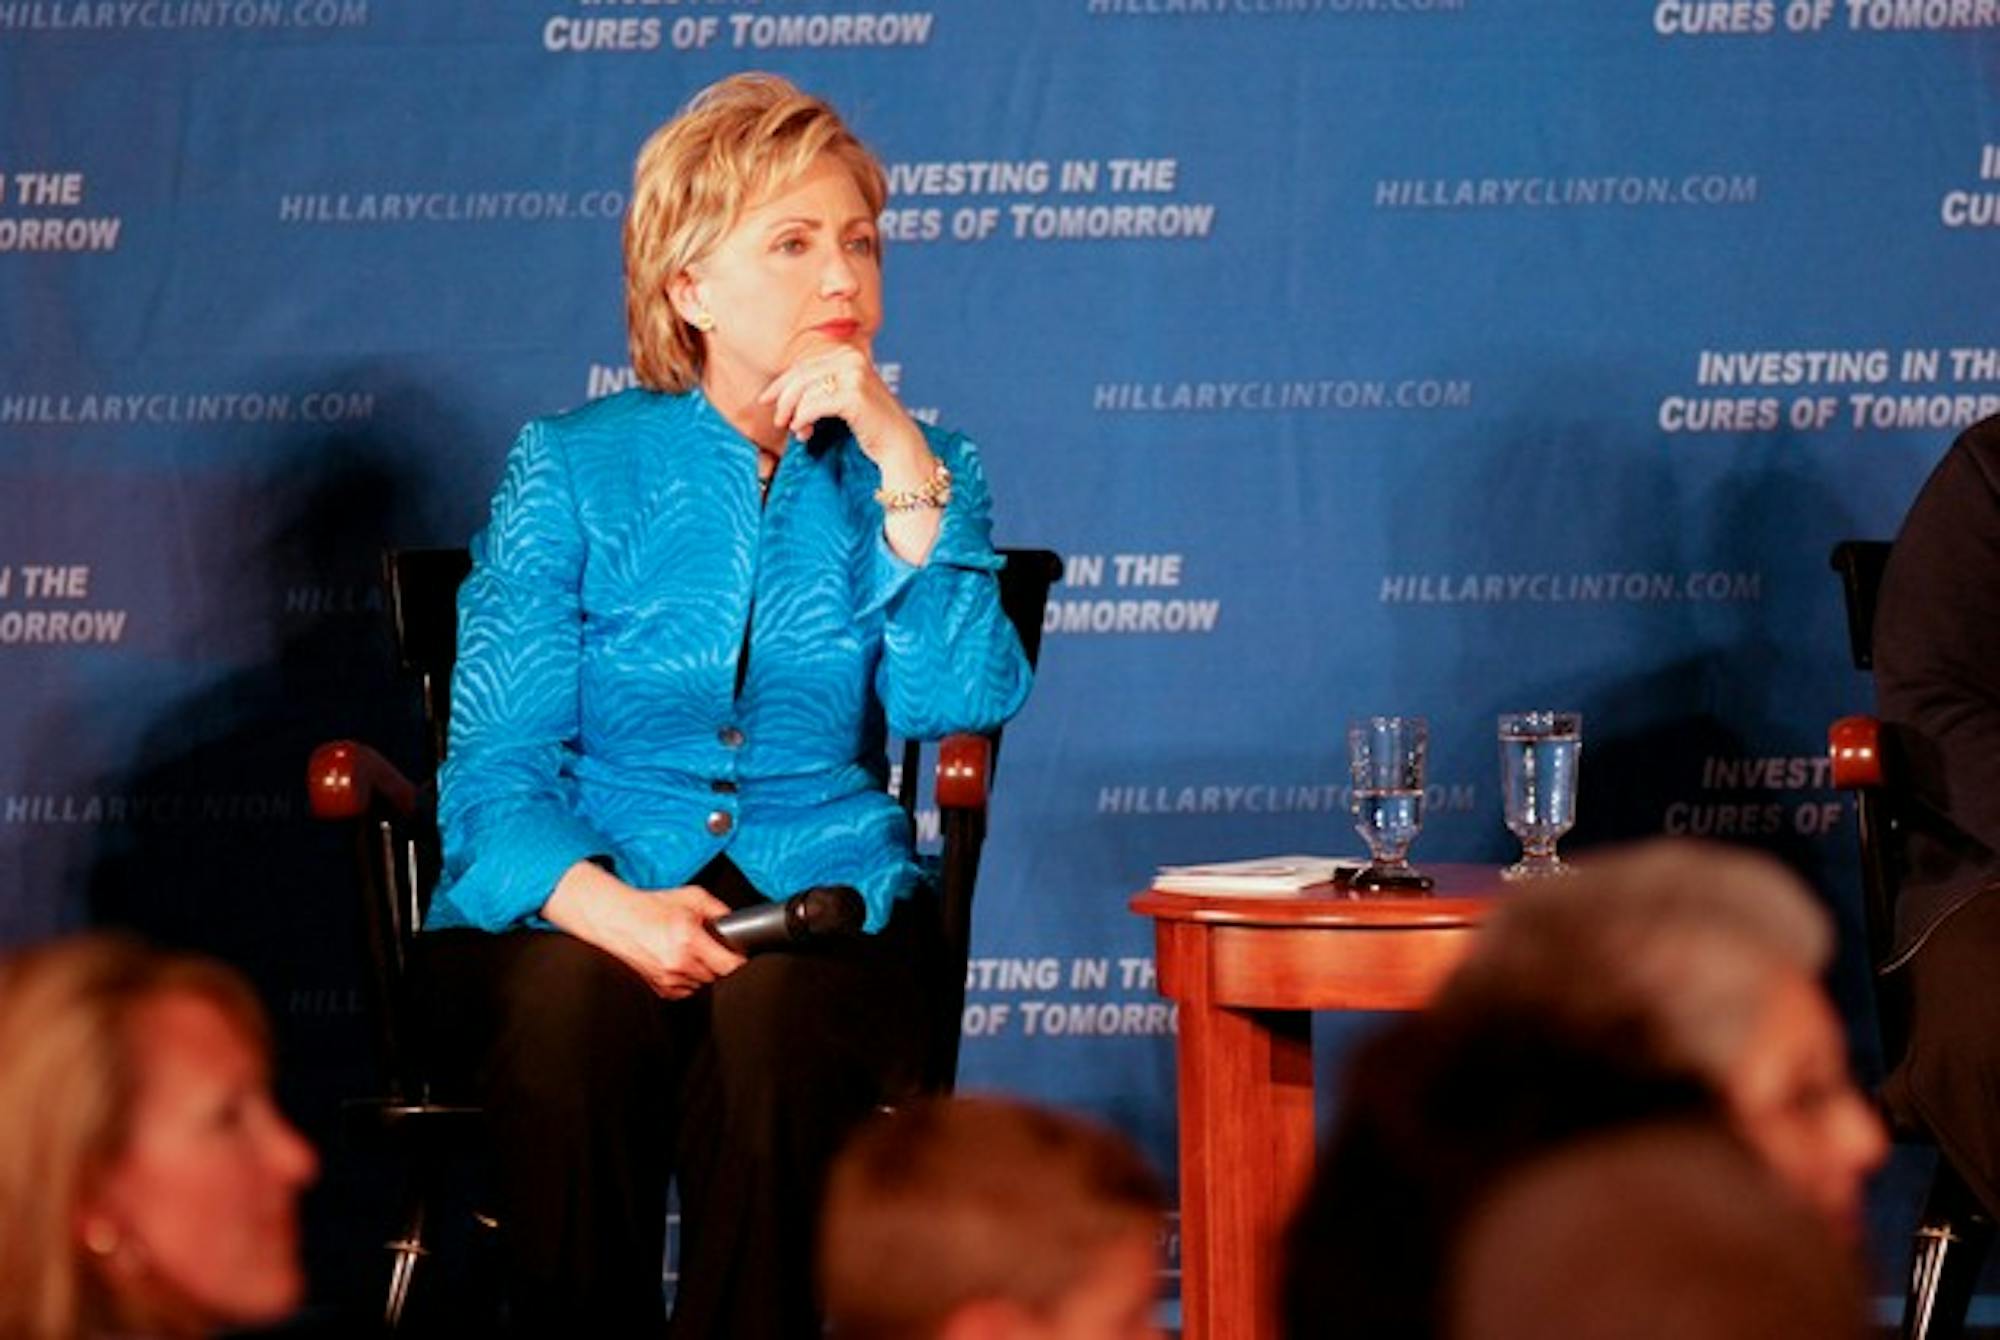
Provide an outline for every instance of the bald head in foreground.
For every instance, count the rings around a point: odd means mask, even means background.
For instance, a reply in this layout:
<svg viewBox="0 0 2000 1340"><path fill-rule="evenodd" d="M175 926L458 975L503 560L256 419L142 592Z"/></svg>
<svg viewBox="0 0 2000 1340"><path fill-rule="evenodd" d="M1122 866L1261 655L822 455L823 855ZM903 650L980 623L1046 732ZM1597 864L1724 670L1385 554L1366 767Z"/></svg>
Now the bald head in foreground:
<svg viewBox="0 0 2000 1340"><path fill-rule="evenodd" d="M1446 1295L1449 1340L1761 1340L1859 1340L1865 1312L1850 1255L1825 1224L1736 1139L1717 1126L1684 1123L1631 1129L1580 1144L1533 1163L1503 1181L1470 1218L1461 1239Z"/></svg>
<svg viewBox="0 0 2000 1340"><path fill-rule="evenodd" d="M830 1178L822 1216L819 1262L824 1311L836 1340L1161 1340L1153 1315L1158 1287L1158 1244L1164 1198L1154 1173L1128 1141L1108 1128L1059 1112L997 1097L925 1101L880 1118L863 1129L838 1158Z"/></svg>

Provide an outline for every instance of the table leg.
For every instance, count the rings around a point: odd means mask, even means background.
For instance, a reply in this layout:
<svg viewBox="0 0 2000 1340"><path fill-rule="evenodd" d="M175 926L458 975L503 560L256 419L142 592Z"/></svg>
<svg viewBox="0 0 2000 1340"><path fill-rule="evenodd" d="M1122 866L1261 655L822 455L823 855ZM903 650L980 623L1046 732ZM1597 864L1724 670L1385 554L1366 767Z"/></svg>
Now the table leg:
<svg viewBox="0 0 2000 1340"><path fill-rule="evenodd" d="M1185 1340L1274 1340L1281 1332L1276 1293L1283 1226L1311 1174L1314 1148L1313 1078L1309 1013L1303 1011L1237 1010L1184 999L1178 1021L1179 1139L1181 1198L1183 1330Z"/></svg>

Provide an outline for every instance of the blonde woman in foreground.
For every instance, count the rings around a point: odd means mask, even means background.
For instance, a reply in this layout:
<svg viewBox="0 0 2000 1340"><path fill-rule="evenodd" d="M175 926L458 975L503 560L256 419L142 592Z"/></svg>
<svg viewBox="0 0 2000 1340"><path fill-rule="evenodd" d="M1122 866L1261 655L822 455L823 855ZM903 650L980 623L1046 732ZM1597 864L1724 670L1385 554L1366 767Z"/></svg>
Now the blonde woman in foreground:
<svg viewBox="0 0 2000 1340"><path fill-rule="evenodd" d="M0 1340L112 1340L113 1336L183 1340L283 1320L303 1299L296 1200L318 1168L313 1151L279 1111L270 1091L267 1024L252 991L234 971L207 959L153 950L125 938L88 934L0 959Z"/></svg>

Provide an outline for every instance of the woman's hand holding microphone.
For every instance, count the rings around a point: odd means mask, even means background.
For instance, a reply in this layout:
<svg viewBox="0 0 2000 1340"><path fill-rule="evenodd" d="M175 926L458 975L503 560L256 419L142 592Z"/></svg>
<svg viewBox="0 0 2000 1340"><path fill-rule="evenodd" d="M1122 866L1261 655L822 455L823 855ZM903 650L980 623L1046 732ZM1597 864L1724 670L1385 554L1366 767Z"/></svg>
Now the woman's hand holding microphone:
<svg viewBox="0 0 2000 1340"><path fill-rule="evenodd" d="M593 862L579 862L566 872L543 907L542 915L558 928L618 958L642 977L656 994L668 1000L686 997L741 967L746 960L710 933L706 923L727 914L730 907L699 886L689 885L663 890L637 890Z"/></svg>

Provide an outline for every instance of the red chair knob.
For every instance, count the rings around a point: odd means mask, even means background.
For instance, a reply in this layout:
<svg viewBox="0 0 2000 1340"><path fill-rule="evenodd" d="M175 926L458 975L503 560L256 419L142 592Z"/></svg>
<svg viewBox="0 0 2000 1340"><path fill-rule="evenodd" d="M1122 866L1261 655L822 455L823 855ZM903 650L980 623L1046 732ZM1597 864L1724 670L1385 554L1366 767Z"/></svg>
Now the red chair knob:
<svg viewBox="0 0 2000 1340"><path fill-rule="evenodd" d="M1856 789L1882 786L1884 782L1879 746L1880 722L1872 716L1858 715L1841 718L1831 724L1828 735L1834 786L1843 789Z"/></svg>
<svg viewBox="0 0 2000 1340"><path fill-rule="evenodd" d="M333 821L357 819L365 815L377 798L404 815L416 809L417 789L377 752L356 742L342 740L321 745L312 752L307 768L307 788L310 810L319 819Z"/></svg>
<svg viewBox="0 0 2000 1340"><path fill-rule="evenodd" d="M955 734L940 741L936 770L936 797L939 807L949 809L982 809L986 806L991 760L991 743L985 736L974 734Z"/></svg>

